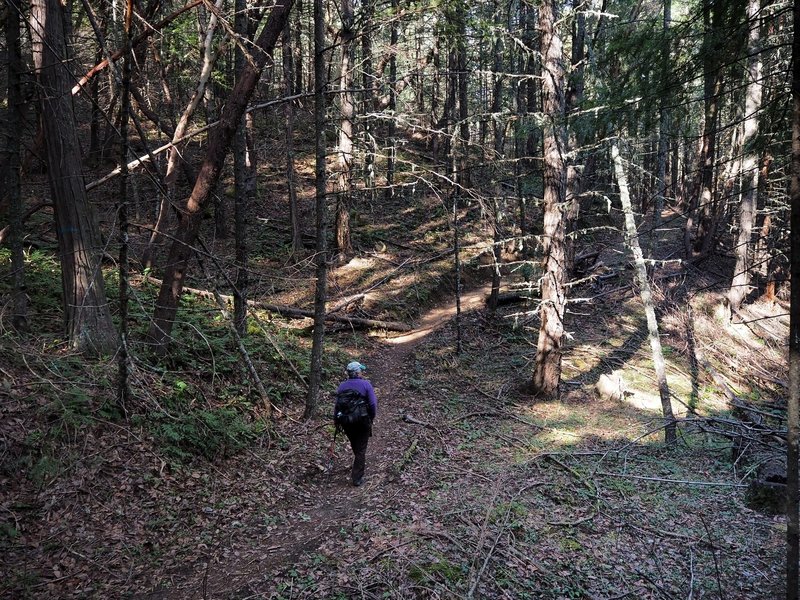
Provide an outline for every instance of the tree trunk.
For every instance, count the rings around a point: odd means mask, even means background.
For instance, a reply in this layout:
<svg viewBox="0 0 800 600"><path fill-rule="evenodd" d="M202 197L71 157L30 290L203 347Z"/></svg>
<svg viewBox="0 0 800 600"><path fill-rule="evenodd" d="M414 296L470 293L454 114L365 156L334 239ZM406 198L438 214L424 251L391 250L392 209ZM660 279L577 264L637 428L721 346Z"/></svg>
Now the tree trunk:
<svg viewBox="0 0 800 600"><path fill-rule="evenodd" d="M353 125L354 115L354 103L351 90L353 77L351 64L352 46L354 35L353 27L354 15L352 0L341 0L341 13L342 25L339 37L341 46L340 95L339 93L341 120L339 130L337 187L335 233L336 250L339 260L343 261L353 252L350 227L350 208L352 197Z"/></svg>
<svg viewBox="0 0 800 600"><path fill-rule="evenodd" d="M234 222L236 276L234 294L234 328L240 337L246 336L248 277L248 255L247 228L248 208L255 198L257 172L255 151L252 132L252 116L248 114L242 116L234 138ZM241 45L249 39L248 28L247 4L246 0L236 0L235 7L234 29L240 41L235 46L234 69L237 74L242 72L246 59Z"/></svg>
<svg viewBox="0 0 800 600"><path fill-rule="evenodd" d="M787 526L787 561L786 600L798 600L800 584L800 496L798 470L798 459L800 455L800 0L795 0L793 5L794 29L792 52L792 90L793 104L791 181L790 185L791 207L790 225L791 229L791 297L789 343L789 396L787 402L787 491L786 504Z"/></svg>
<svg viewBox="0 0 800 600"><path fill-rule="evenodd" d="M373 67L373 49L371 31L373 23L375 9L374 4L375 0L363 0L362 5L363 23L362 32L362 83L363 91L362 112L366 114L371 112L376 94L376 78ZM365 148L364 165L364 186L369 199L374 202L376 196L375 189L375 162L376 154L375 141L373 133L372 118L366 117L363 121L363 135Z"/></svg>
<svg viewBox="0 0 800 600"><path fill-rule="evenodd" d="M218 55L214 54L212 45L213 35L219 20L213 12L202 42L203 58L203 63L196 88L175 129L172 141L173 145L170 149L164 181L167 191L166 197L162 195L157 219L142 258L142 266L146 269L154 266L154 255L157 247L162 241L167 228L170 209L176 203L177 173L178 168L184 161L181 150L182 146L177 143L185 134L188 129L191 117L204 97L208 82L211 76L213 66ZM222 8L222 0L217 0L216 9Z"/></svg>
<svg viewBox="0 0 800 600"><path fill-rule="evenodd" d="M697 178L691 192L690 205L684 233L684 243L686 255L691 256L697 251L704 253L709 250L713 241L715 210L714 170L716 151L716 137L720 98L723 84L722 71L720 67L719 46L715 38L719 33L717 26L721 9L710 0L703 0L703 13L705 29L703 41L704 95L704 120L700 151L698 159ZM696 239L692 240L692 235L696 235Z"/></svg>
<svg viewBox="0 0 800 600"><path fill-rule="evenodd" d="M670 444L677 440L675 420L672 409L669 389L666 377L665 364L659 334L659 330L647 271L639 241L639 237L635 222L628 186L627 178L617 146L613 144L611 150L615 172L620 192L620 198L626 224L626 243L629 247L633 256L640 293L645 310L652 356L660 395L664 420L665 441Z"/></svg>
<svg viewBox="0 0 800 600"><path fill-rule="evenodd" d="M113 324L106 296L101 267L103 247L97 222L87 197L81 170L81 158L74 111L69 90L72 76L69 71L64 33L65 17L61 3L44 0L31 0L31 13L30 24L35 68L40 92L41 113L48 161L48 173L53 196L61 266L66 332L71 346L79 351L101 355L114 353L118 347L119 339Z"/></svg>
<svg viewBox="0 0 800 600"><path fill-rule="evenodd" d="M497 37L493 45L493 57L492 76L493 80L491 113L496 116L492 120L492 127L494 146L493 160L495 165L492 175L494 180L494 190L492 200L492 209L493 257L491 291L487 304L491 312L497 309L501 279L500 264L502 260L501 245L501 219L502 215L500 203L502 199L502 187L500 183L502 173L499 165L503 163L504 153L504 132L505 124L500 122L499 115L502 105L503 79L503 59L501 38ZM495 17L499 27L502 26L498 4L497 0L495 0L494 5Z"/></svg>
<svg viewBox="0 0 800 600"><path fill-rule="evenodd" d="M558 17L556 0L543 0L539 13L541 54L543 58L542 80L544 123L543 127L544 147L543 167L544 171L544 196L543 201L544 221L542 241L543 261L543 275L541 281L540 329L537 344L532 384L533 393L541 399L558 399L564 328L563 320L566 296L565 216L563 212L566 170L563 156L565 147L564 114L565 110L563 50L561 39L556 28Z"/></svg>
<svg viewBox="0 0 800 600"><path fill-rule="evenodd" d="M571 71L570 81L565 100L565 112L569 119L568 134L568 147L572 153L572 158L568 161L566 175L566 191L565 195L567 220L566 225L567 234L565 239L566 257L566 268L571 274L574 264L575 248L577 240L575 236L580 209L581 179L580 152L583 142L583 136L580 125L582 120L579 114L583 100L584 82L585 32L586 28L585 16L582 11L578 11L574 18L572 42Z"/></svg>
<svg viewBox="0 0 800 600"><path fill-rule="evenodd" d="M466 7L459 4L456 15L459 34L457 40L457 64L458 106L459 132L457 150L458 148L458 176L457 180L463 191L471 187L471 178L469 164L470 138L468 92L469 79L467 69L467 48Z"/></svg>
<svg viewBox="0 0 800 600"><path fill-rule="evenodd" d="M516 108L515 133L514 170L518 208L518 223L520 238L520 245L523 257L527 258L530 254L529 250L526 189L524 184L525 180L523 174L528 163L526 126L528 108L527 103L527 87L531 84L530 80L520 80L517 84L515 96ZM528 49L530 40L527 33L528 29L528 14L532 9L525 3L518 3L519 27L523 34L523 48L518 49L519 54L517 62L517 68L520 75L525 74L529 64Z"/></svg>
<svg viewBox="0 0 800 600"><path fill-rule="evenodd" d="M25 268L23 246L23 207L20 184L20 163L21 149L20 138L22 131L23 117L22 113L24 101L20 76L23 70L20 40L20 20L21 8L16 0L9 0L9 9L6 16L5 29L8 58L8 107L5 168L7 172L4 178L10 213L10 231L9 242L13 274L12 311L11 324L18 331L28 331L28 304L25 283Z"/></svg>
<svg viewBox="0 0 800 600"><path fill-rule="evenodd" d="M161 287L148 336L157 352L165 353L168 345L193 245L200 228L202 217L210 196L220 176L232 139L263 69L282 31L290 10L293 0L284 0L283 4L275 4L271 10L269 18L255 43L251 48L252 60L247 62L236 83L222 112L219 124L210 134L205 158L191 194L183 210L183 216L171 246L164 279Z"/></svg>
<svg viewBox="0 0 800 600"><path fill-rule="evenodd" d="M741 168L743 187L739 210L739 232L735 249L736 263L728 296L728 303L732 313L738 310L749 292L751 263L749 257L752 253L751 242L757 199L759 170L758 155L752 147L758 132L758 116L761 106L762 92L760 47L760 0L749 0L748 7L749 34L747 47L748 61L746 73L744 132L741 145L744 153Z"/></svg>
<svg viewBox="0 0 800 600"><path fill-rule="evenodd" d="M322 0L314 0L314 45L315 125L315 162L316 176L315 180L316 198L316 250L315 259L316 275L313 331L308 393L304 411L304 418L309 419L313 417L317 409L322 376L322 357L324 345L325 319L325 305L327 298L327 258L326 161L325 124L326 103L325 96L326 80L325 57L325 17Z"/></svg>
<svg viewBox="0 0 800 600"><path fill-rule="evenodd" d="M286 166L287 188L289 204L289 215L291 234L292 258L299 261L303 251L302 232L298 204L295 173L294 148L294 137L295 115L294 105L291 100L284 103L284 113L286 121L286 134L285 138L286 150ZM284 71L286 95L290 96L295 88L294 83L295 70L292 63L291 34L290 24L288 19L284 29L283 40L283 67Z"/></svg>
<svg viewBox="0 0 800 600"><path fill-rule="evenodd" d="M397 54L399 7L398 0L391 0L392 18L390 26L390 50L391 54L389 68L389 108L390 116L388 126L388 147L387 152L386 195L387 199L393 198L395 193L394 188L397 146L396 133L397 85Z"/></svg>
<svg viewBox="0 0 800 600"><path fill-rule="evenodd" d="M670 71L670 45L669 32L671 20L671 0L664 0L662 31L663 38L661 50L661 79L662 91L660 95L659 122L659 133L657 155L657 184L658 188L655 196L653 214L653 221L650 238L650 256L656 259L659 232L662 222L662 214L665 202L667 186L666 177L666 169L669 146L670 112L668 107L670 99L668 80Z"/></svg>
<svg viewBox="0 0 800 600"><path fill-rule="evenodd" d="M304 89L303 67L305 63L303 59L303 32L305 20L303 13L303 0L297 0L296 5L296 16L294 24L290 24L290 29L294 29L295 41L293 51L293 63L295 71L293 78L293 89L292 93L295 95L303 93Z"/></svg>
<svg viewBox="0 0 800 600"><path fill-rule="evenodd" d="M127 408L130 398L128 344L129 283L129 273L128 202L128 175L127 160L129 139L128 138L128 127L130 112L130 94L133 52L131 47L132 31L133 0L126 0L124 22L125 43L126 47L121 81L120 156L121 175L119 185L120 192L117 209L119 225L119 310L121 342L117 357L119 374L117 392L117 403L123 414L127 414Z"/></svg>

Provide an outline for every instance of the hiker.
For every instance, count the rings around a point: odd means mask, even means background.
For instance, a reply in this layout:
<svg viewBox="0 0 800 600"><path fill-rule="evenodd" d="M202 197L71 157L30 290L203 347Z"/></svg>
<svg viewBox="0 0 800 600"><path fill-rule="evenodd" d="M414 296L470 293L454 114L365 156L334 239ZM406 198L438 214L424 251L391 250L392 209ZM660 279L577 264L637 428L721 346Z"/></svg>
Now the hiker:
<svg viewBox="0 0 800 600"><path fill-rule="evenodd" d="M364 478L366 452L369 439L372 434L372 424L377 412L377 399L373 388L370 382L362 377L366 366L354 360L346 366L347 379L338 386L336 394L336 405L334 411L334 420L337 427L341 427L349 441L354 455L354 460L352 468L352 482L354 486L362 485Z"/></svg>

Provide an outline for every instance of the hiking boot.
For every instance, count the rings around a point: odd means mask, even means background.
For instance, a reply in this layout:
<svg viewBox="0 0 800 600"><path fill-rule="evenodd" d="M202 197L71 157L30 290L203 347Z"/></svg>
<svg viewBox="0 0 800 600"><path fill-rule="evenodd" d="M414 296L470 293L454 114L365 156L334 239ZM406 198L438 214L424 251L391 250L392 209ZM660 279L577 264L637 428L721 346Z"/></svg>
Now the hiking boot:
<svg viewBox="0 0 800 600"><path fill-rule="evenodd" d="M359 487L363 484L364 480L363 476L358 478L353 480L353 484L355 487Z"/></svg>

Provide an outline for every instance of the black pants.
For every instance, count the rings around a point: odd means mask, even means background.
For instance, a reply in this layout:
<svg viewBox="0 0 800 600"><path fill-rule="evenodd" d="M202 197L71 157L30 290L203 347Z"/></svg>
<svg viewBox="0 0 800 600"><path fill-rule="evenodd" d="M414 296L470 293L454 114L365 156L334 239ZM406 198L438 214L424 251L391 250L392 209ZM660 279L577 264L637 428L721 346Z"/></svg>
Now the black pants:
<svg viewBox="0 0 800 600"><path fill-rule="evenodd" d="M352 468L352 481L354 485L359 485L364 476L367 446L372 433L372 429L371 420L364 423L342 427L350 443L354 456L354 460Z"/></svg>

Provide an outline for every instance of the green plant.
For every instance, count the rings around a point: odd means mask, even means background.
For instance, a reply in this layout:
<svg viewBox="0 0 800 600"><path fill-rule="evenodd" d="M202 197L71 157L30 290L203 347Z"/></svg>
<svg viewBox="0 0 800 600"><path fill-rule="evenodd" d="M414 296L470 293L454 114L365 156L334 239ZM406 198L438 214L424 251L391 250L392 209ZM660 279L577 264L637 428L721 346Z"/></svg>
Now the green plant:
<svg viewBox="0 0 800 600"><path fill-rule="evenodd" d="M249 422L236 409L229 407L189 409L170 419L162 413L151 414L154 424L154 434L161 440L169 454L181 460L189 460L196 454L212 460L220 456L229 455L243 448L262 432L262 426L256 422Z"/></svg>
<svg viewBox="0 0 800 600"><path fill-rule="evenodd" d="M452 584L456 584L462 581L466 574L464 567L456 564L444 557L438 557L427 563L419 563L412 565L409 571L409 576L413 581L421 582L439 577Z"/></svg>
<svg viewBox="0 0 800 600"><path fill-rule="evenodd" d="M40 457L36 463L32 467L29 473L30 479L40 486L57 475L61 468L61 464L56 458L45 455Z"/></svg>

